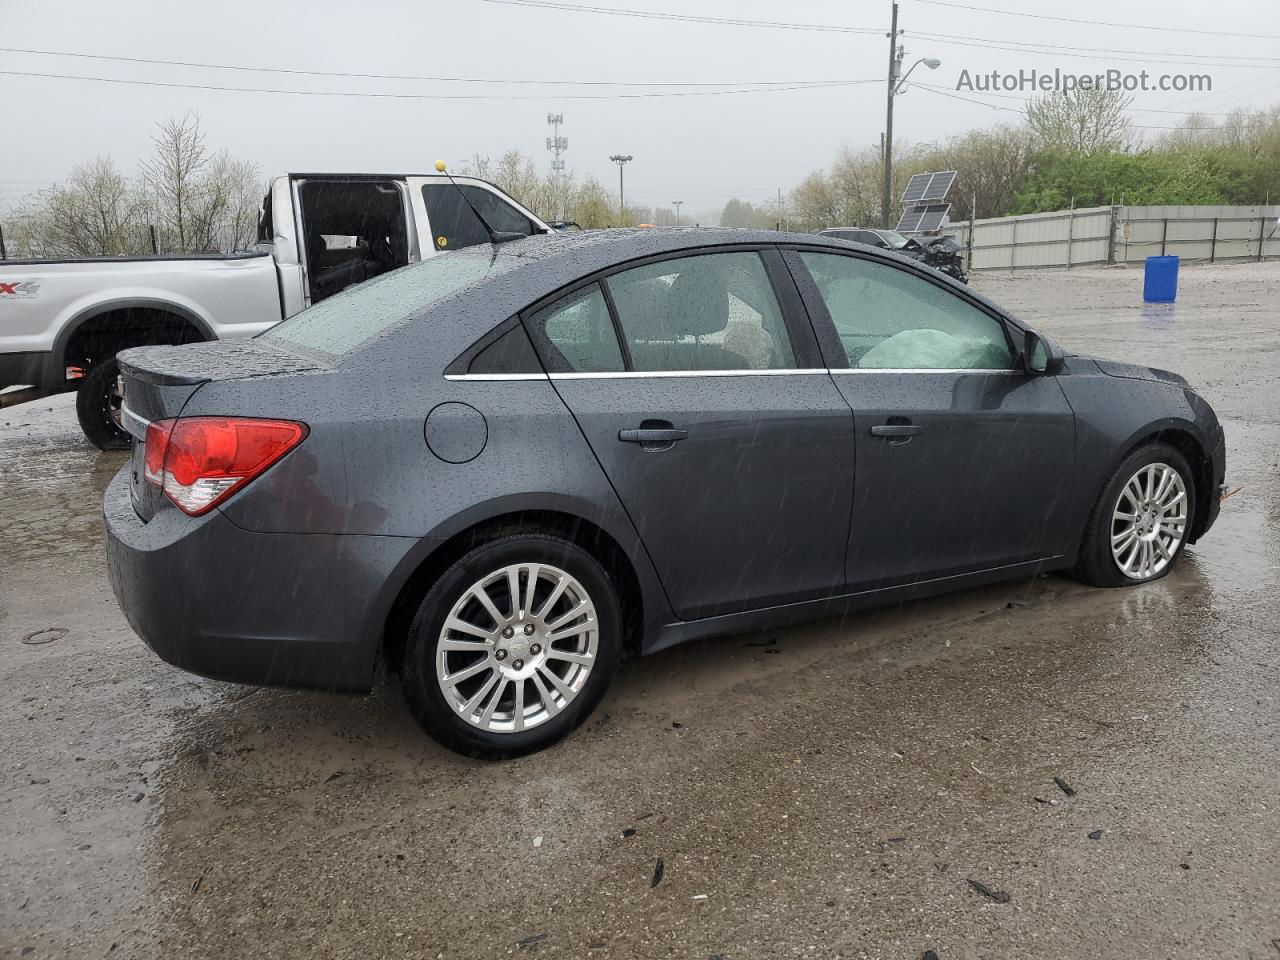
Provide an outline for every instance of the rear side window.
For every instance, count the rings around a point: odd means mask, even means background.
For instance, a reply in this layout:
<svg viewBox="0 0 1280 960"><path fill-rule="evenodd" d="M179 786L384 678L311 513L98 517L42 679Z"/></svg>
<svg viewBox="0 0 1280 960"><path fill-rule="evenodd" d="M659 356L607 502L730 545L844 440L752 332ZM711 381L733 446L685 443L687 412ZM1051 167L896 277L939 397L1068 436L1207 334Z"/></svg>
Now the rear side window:
<svg viewBox="0 0 1280 960"><path fill-rule="evenodd" d="M489 242L489 237L476 216L477 211L495 232L531 235L538 231L531 220L499 195L477 185L426 184L422 190L435 247L439 252ZM467 206L467 200L475 209L475 213Z"/></svg>
<svg viewBox="0 0 1280 960"><path fill-rule="evenodd" d="M616 372L624 370L624 363L607 304L598 284L591 284L533 315L529 325L536 339L540 340L548 372Z"/></svg>
<svg viewBox="0 0 1280 960"><path fill-rule="evenodd" d="M783 318L761 257L755 252L700 255L661 261L614 274L606 280L635 371L673 371L795 369L795 358Z"/></svg>
<svg viewBox="0 0 1280 960"><path fill-rule="evenodd" d="M466 370L468 374L502 375L507 374L542 374L542 368L532 345L522 325L517 322L512 328L475 354Z"/></svg>
<svg viewBox="0 0 1280 960"><path fill-rule="evenodd" d="M800 258L810 273L833 322L851 368L886 369L1013 369L1013 358L1001 323L951 292L897 267L856 257L803 251Z"/></svg>

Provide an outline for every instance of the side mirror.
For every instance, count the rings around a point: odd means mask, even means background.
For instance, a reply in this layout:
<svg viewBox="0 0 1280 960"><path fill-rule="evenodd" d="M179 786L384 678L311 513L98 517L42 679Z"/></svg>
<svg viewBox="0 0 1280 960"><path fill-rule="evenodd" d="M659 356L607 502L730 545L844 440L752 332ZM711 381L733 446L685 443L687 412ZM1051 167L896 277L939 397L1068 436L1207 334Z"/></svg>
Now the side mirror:
<svg viewBox="0 0 1280 960"><path fill-rule="evenodd" d="M1034 375L1057 375L1064 367L1064 355L1062 350L1051 338L1031 330L1026 330L1023 354L1023 363L1026 373Z"/></svg>

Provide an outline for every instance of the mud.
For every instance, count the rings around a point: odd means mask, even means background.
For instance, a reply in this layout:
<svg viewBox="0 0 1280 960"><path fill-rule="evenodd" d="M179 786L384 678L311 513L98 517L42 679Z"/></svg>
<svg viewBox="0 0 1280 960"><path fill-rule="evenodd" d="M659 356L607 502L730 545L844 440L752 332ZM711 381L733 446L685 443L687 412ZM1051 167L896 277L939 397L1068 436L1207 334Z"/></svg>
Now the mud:
<svg viewBox="0 0 1280 960"><path fill-rule="evenodd" d="M130 632L107 587L98 512L102 489L123 458L91 451L79 436L67 396L0 413L0 957L485 958L507 956L648 958L901 957L1258 957L1280 956L1280 629L1280 411L1279 262L1183 269L1181 299L1172 309L1142 308L1140 273L1120 269L977 278L978 287L1077 350L1181 371L1213 402L1226 427L1232 496L1215 528L1166 580L1142 588L1099 592L1055 575L772 633L690 644L631 664L590 723L560 747L503 765L466 761L438 749L413 727L392 685L360 698L245 688L190 677L156 660Z"/></svg>

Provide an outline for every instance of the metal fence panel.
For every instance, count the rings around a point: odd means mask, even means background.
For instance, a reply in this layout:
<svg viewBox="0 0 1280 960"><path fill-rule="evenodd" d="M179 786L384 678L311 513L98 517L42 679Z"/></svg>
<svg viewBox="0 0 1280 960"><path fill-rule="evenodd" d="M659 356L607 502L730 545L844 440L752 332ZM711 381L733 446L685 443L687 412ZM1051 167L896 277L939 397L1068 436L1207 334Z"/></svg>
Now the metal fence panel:
<svg viewBox="0 0 1280 960"><path fill-rule="evenodd" d="M1064 268L1111 263L1137 263L1152 255L1176 255L1187 261L1216 261L1280 256L1280 231L1277 227L1280 205L1260 206L1199 206L1097 207L955 223L948 229L966 249L970 269L985 270L1036 268Z"/></svg>

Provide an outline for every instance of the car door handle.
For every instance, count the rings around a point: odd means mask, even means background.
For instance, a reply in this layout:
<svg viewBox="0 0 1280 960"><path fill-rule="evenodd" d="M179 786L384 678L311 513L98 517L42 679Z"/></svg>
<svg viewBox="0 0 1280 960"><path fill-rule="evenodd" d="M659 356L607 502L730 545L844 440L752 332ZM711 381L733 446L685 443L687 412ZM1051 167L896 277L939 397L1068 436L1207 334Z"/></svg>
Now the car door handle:
<svg viewBox="0 0 1280 960"><path fill-rule="evenodd" d="M636 428L619 430L618 437L619 441L646 444L668 444L688 438L688 430L672 428Z"/></svg>
<svg viewBox="0 0 1280 960"><path fill-rule="evenodd" d="M921 433L923 429L921 425L907 424L886 424L871 426L871 434L878 437L899 438L915 436Z"/></svg>

